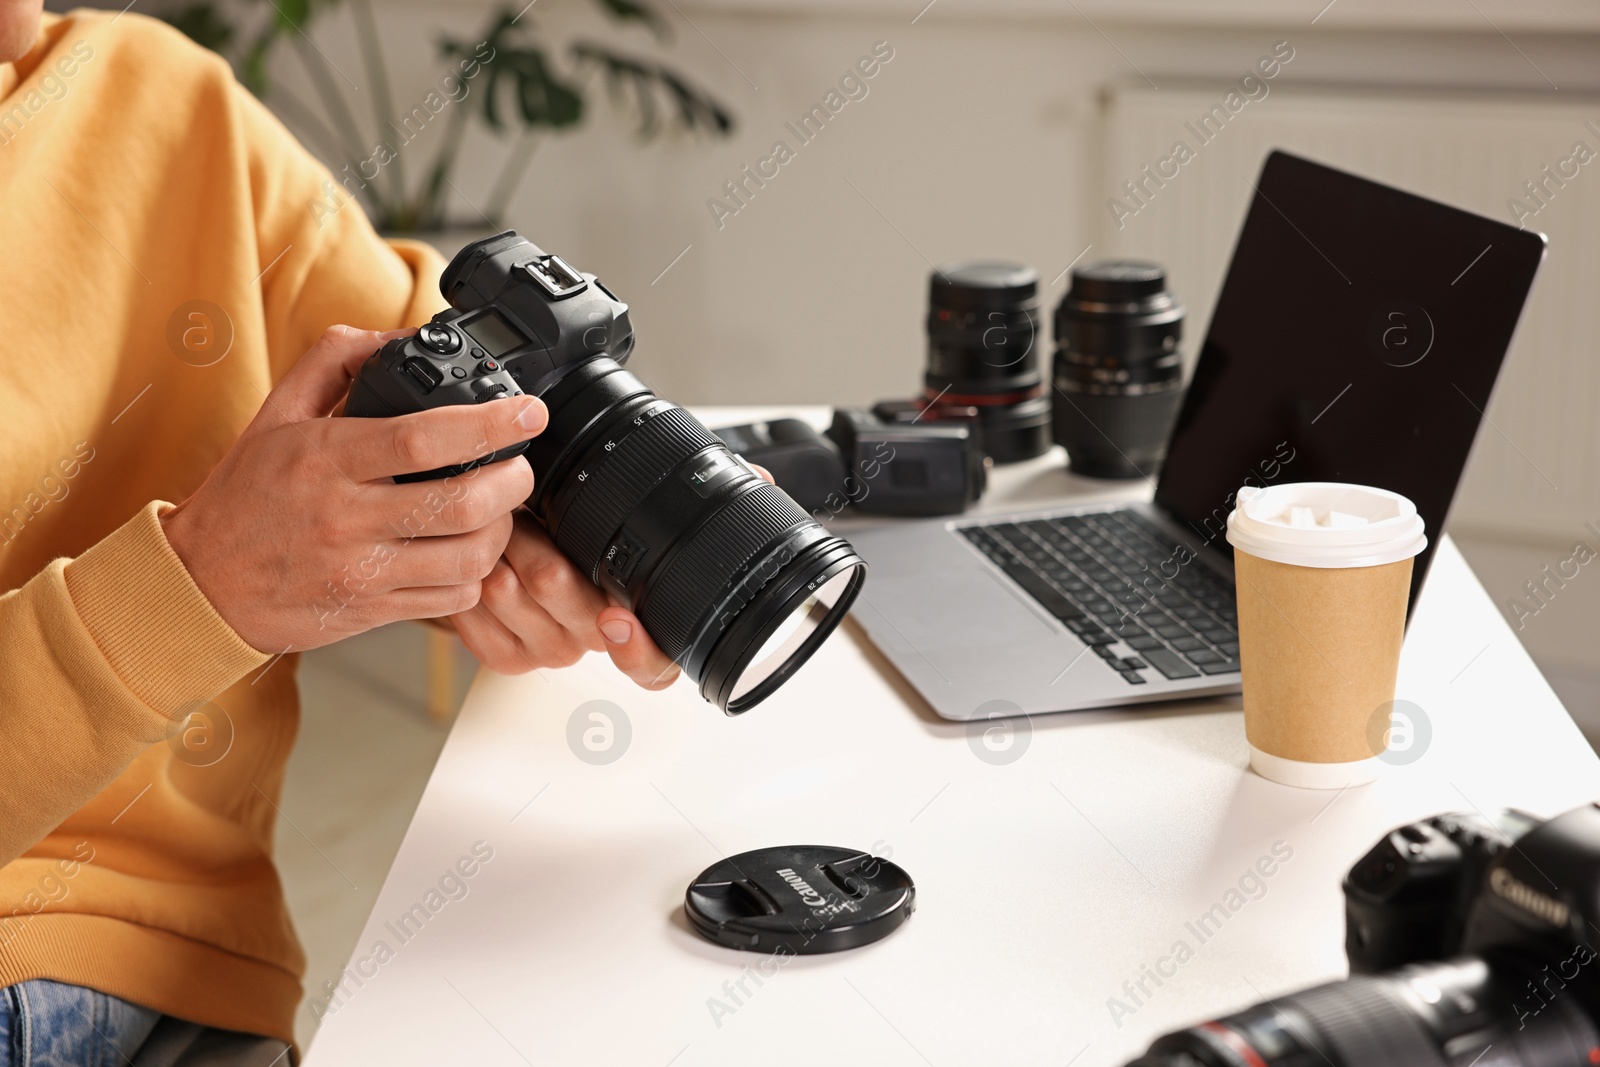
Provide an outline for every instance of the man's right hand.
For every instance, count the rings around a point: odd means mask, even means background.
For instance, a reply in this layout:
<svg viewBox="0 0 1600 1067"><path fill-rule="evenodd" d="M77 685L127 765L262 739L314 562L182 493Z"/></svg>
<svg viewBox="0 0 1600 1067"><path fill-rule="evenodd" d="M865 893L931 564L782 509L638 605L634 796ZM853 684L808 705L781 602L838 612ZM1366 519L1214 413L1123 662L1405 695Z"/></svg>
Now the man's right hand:
<svg viewBox="0 0 1600 1067"><path fill-rule="evenodd" d="M462 463L538 435L549 419L538 398L518 397L382 419L331 418L364 360L389 339L411 331L377 333L338 326L329 329L269 395L260 411L197 491L162 519L168 541L220 616L251 646L267 654L318 647L389 622L450 615L472 608L512 533L511 511L530 496L534 480L529 465L519 457L441 480L396 484L391 477Z"/></svg>

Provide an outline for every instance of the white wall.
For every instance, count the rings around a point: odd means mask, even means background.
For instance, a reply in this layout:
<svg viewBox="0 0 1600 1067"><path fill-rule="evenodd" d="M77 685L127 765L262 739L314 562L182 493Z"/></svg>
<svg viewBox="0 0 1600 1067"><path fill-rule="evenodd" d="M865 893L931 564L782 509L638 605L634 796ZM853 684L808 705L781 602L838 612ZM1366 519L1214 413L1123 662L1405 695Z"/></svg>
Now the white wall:
<svg viewBox="0 0 1600 1067"><path fill-rule="evenodd" d="M1278 4L1284 17L1234 16L1229 26L1186 26L1117 17L1117 4L1089 4L1093 26L1068 3L985 4L979 0L940 0L912 25L924 2L873 3L869 14L745 0L684 7L672 56L737 108L740 128L730 141L635 146L623 120L602 112L594 125L543 146L510 213L514 226L602 277L635 308L640 371L665 394L682 401L862 401L909 392L919 384L927 263L974 255L1011 257L1035 264L1048 282L1101 231L1107 195L1099 155L1100 93L1113 80L1234 79L1276 40L1289 39L1298 52L1282 83L1505 87L1534 92L1551 91L1524 53L1565 91L1600 87L1600 37L1519 33L1514 46L1484 22L1464 21L1465 30L1339 29L1339 6L1311 26L1320 4ZM775 139L798 143L783 125L819 101L845 70L878 40L890 41L896 56L820 136L718 231L705 204L745 165L767 156ZM417 100L431 82L425 44L441 26L466 36L486 17L478 3L423 4L378 0L391 55L415 64L396 93ZM526 16L543 29L595 33L650 49L645 34L620 40L578 0L539 0ZM322 27L317 39L353 81L366 82L348 39L348 14L338 11ZM459 187L480 203L491 182L492 143L472 140ZM689 244L690 250L658 283L650 282ZM286 78L303 79L293 61L281 65ZM457 201L460 217L474 218L471 205ZM426 138L404 152L428 152ZM1196 333L1208 310L1196 307ZM1214 5L1183 8L1204 16Z"/></svg>
<svg viewBox="0 0 1600 1067"><path fill-rule="evenodd" d="M543 145L509 216L516 228L602 277L633 306L641 343L635 369L664 395L681 402L860 402L913 392L919 385L928 263L969 256L1009 257L1033 263L1048 284L1087 243L1108 247L1103 92L1112 84L1192 85L1234 80L1276 41L1290 40L1297 56L1274 85L1488 90L1563 105L1600 90L1600 7L1571 0L1442 4L1411 0L1214 0L1192 4L1169 0L938 0L920 16L927 0L701 0L671 12L678 40L668 55L735 106L741 125L730 141L635 145L624 120L600 108L595 123ZM767 156L776 138L797 144L784 125L818 102L846 69L882 39L896 50L863 99L850 104L720 231L705 205L745 165ZM418 101L437 76L430 43L441 28L468 37L487 20L488 7L474 0L435 3L377 0L402 102ZM1556 548L1548 533L1507 522L1454 532L1526 540L1537 548L1497 554L1486 577L1502 605ZM538 0L526 17L561 40L576 32L651 51L647 34L620 36L583 0ZM1558 248L1600 204L1600 177L1575 183L1538 222ZM469 222L491 184L497 146L477 133L468 143L455 212ZM367 85L349 33L349 11L336 9L317 30L317 42L354 81ZM1526 634L1537 655L1542 631L1556 661L1580 662L1590 642L1566 627L1542 626ZM1192 227L1193 254L1225 262L1238 218ZM1577 619L1600 618L1600 581L1588 576L1562 607ZM1544 435L1534 452L1583 439L1582 415L1600 401L1591 396L1558 408L1581 413L1568 431ZM1477 514L1494 511L1500 481L1468 472ZM1588 308L1573 308L1570 358L1589 359ZM1547 358L1512 360L1506 376L1549 376ZM1512 394L1571 391L1567 381L1510 382ZM1600 501L1567 499L1571 518L1600 518ZM303 70L284 54L279 73L305 93ZM1198 339L1210 311L1192 297L1190 335ZM405 151L409 158L431 151L426 137ZM1482 158L1495 159L1497 145L1485 138ZM1242 198L1215 210L1238 216ZM1045 295L1052 307L1064 287L1056 283Z"/></svg>

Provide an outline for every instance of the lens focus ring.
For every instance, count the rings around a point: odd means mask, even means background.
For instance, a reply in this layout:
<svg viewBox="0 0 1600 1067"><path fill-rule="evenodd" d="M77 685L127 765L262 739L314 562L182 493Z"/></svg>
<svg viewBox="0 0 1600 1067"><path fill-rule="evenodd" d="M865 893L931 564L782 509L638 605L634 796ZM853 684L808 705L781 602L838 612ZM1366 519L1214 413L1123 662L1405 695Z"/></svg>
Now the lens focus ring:
<svg viewBox="0 0 1600 1067"><path fill-rule="evenodd" d="M719 442L683 409L673 406L654 414L620 440L573 498L553 537L559 547L593 580L597 580L600 558L617 530L645 496L686 458Z"/></svg>
<svg viewBox="0 0 1600 1067"><path fill-rule="evenodd" d="M655 581L637 614L664 654L677 660L688 648L712 595L719 595L759 551L771 545L787 530L812 520L810 515L768 483L762 482L720 508L666 564L663 574Z"/></svg>
<svg viewBox="0 0 1600 1067"><path fill-rule="evenodd" d="M1402 1062L1410 1067L1448 1067L1444 1056L1410 1009L1398 1002L1389 985L1395 979L1358 977L1317 987L1280 999L1279 1008L1300 1009L1334 1049L1333 1062L1351 1066Z"/></svg>

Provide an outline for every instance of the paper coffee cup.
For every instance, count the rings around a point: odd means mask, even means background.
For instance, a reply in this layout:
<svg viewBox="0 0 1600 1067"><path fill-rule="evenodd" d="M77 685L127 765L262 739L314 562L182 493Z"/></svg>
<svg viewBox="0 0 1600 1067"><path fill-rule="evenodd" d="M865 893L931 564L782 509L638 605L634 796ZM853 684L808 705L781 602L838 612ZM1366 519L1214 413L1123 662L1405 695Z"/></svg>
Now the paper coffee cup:
<svg viewBox="0 0 1600 1067"><path fill-rule="evenodd" d="M1382 767L1382 749L1375 750L1367 728L1376 711L1394 698L1414 557L1425 548L1424 522L1409 499L1383 489L1339 483L1312 482L1241 488L1227 523L1227 538L1234 550L1244 711L1252 769L1270 780L1302 788L1336 789L1372 781Z"/></svg>

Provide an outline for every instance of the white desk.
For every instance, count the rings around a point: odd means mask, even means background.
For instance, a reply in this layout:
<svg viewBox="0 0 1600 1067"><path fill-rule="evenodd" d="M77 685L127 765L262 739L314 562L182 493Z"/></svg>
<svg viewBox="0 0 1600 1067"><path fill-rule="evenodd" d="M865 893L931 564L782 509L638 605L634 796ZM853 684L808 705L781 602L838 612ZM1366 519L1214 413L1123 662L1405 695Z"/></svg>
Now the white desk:
<svg viewBox="0 0 1600 1067"><path fill-rule="evenodd" d="M516 678L480 675L455 725L351 963L352 979L309 1050L310 1067L362 1064L612 1064L636 1067L876 1063L884 1065L1121 1064L1157 1033L1344 972L1340 880L1345 869L1389 827L1440 811L1515 805L1548 816L1600 796L1600 764L1449 540L1441 544L1405 648L1397 695L1424 708L1433 731L1426 754L1374 784L1340 794L1294 791L1250 774L1237 698L1037 718L1023 757L1000 767L976 758L964 727L938 721L848 624L781 692L743 718L724 719L685 680L664 694L635 690L596 656L568 669ZM918 882L918 913L885 941L849 953L793 959L735 1001L723 987L766 958L714 947L687 929L680 904L689 879L724 854L801 841L890 852ZM631 721L631 745L610 765L581 762L566 743L569 716L591 699L615 701ZM481 840L494 856L404 944L390 926ZM1060 496L1086 485L1063 476L1058 457L1000 471L986 506ZM1202 942L1189 927L1280 842L1293 856ZM1194 952L1180 967L1164 959L1182 939ZM1135 989L1146 966L1172 975ZM703 412L713 426L747 413ZM1114 1021L1109 997L1133 1010ZM714 1019L710 999L736 1010Z"/></svg>

